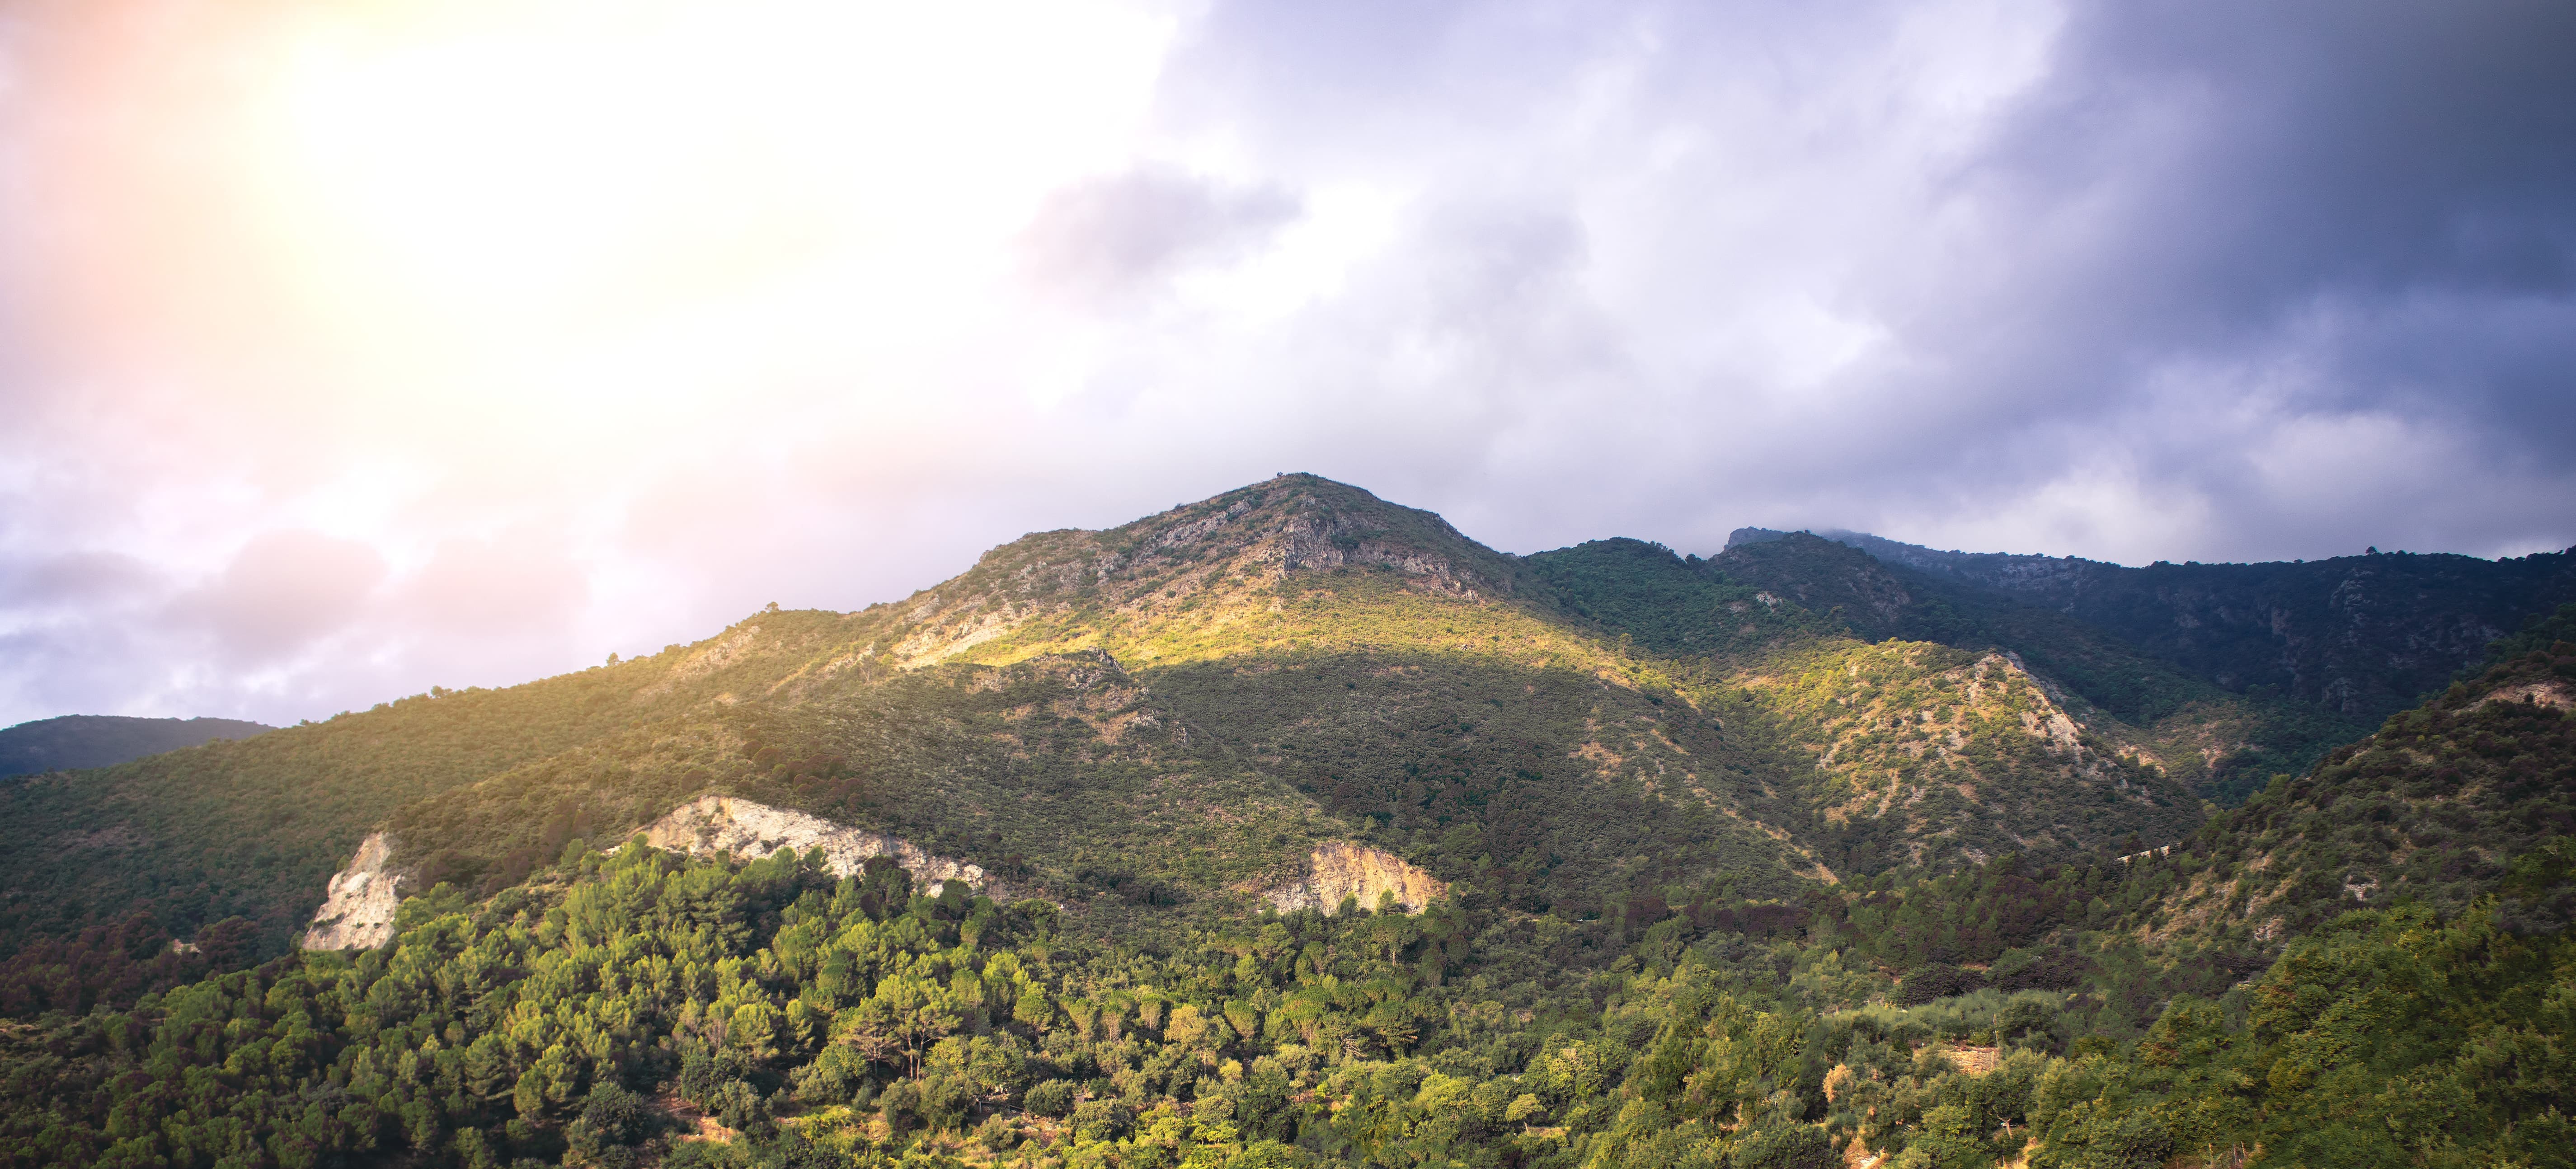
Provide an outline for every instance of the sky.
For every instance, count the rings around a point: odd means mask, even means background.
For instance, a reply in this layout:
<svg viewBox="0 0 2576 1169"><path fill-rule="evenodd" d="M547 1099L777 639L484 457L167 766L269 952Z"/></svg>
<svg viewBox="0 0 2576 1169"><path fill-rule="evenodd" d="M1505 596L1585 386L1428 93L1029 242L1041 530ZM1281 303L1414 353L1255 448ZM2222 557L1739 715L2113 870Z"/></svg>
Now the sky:
<svg viewBox="0 0 2576 1169"><path fill-rule="evenodd" d="M13 0L0 4L0 724L67 713L315 718L438 686L505 685L708 636L768 603L851 610L930 586L1026 531L1107 526L1286 471L1314 471L1438 513L1486 544L1521 554L1619 534L1709 553L1737 526L1849 528L1944 548L2078 555L2126 563L2321 558L2379 548L2510 556L2576 545L2576 68L2576 7L2557 2L2148 4L1912 0L1902 3L855 3L842 0Z"/></svg>

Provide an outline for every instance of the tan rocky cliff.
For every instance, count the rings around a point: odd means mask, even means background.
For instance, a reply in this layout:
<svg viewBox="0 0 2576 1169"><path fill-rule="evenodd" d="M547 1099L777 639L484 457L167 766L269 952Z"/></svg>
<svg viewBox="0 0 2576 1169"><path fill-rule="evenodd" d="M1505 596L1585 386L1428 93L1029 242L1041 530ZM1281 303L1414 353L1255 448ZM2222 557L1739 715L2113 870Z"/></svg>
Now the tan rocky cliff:
<svg viewBox="0 0 2576 1169"><path fill-rule="evenodd" d="M910 873L918 890L931 891L939 881L959 881L995 897L1008 897L1012 892L991 879L980 866L935 856L897 837L842 825L806 813L777 808L732 796L705 795L671 812L644 830L647 842L656 848L699 854L726 854L745 859L762 859L784 849L802 853L821 846L831 871L840 876L856 875L872 857L890 857Z"/></svg>
<svg viewBox="0 0 2576 1169"><path fill-rule="evenodd" d="M1270 889L1264 896L1282 912L1313 909L1331 913L1345 897L1356 897L1361 907L1375 909L1382 894L1391 892L1397 904L1409 913L1418 913L1446 892L1446 885L1414 866L1381 849L1337 841L1319 844L1308 857L1307 874L1302 882Z"/></svg>
<svg viewBox="0 0 2576 1169"><path fill-rule="evenodd" d="M392 939L400 875L390 870L391 846L384 833L369 834L348 866L329 880L327 902L318 910L299 945L308 950L373 949Z"/></svg>

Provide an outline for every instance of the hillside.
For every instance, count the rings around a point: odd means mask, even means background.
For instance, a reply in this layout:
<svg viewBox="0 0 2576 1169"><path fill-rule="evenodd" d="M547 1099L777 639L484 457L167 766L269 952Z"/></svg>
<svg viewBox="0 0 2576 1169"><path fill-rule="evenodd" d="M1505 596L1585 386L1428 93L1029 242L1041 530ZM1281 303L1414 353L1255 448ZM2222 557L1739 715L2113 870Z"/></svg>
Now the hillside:
<svg viewBox="0 0 2576 1169"><path fill-rule="evenodd" d="M2369 725L2275 687L2230 688L2113 631L2064 612L1885 562L1852 546L1799 532L1750 541L1740 532L1736 543L1707 566L1840 616L1864 636L1930 641L1974 651L2000 651L2042 679L2079 721L2100 724L2101 731L2206 799L2233 805L2277 775L2303 770L2329 749L2361 737Z"/></svg>
<svg viewBox="0 0 2576 1169"><path fill-rule="evenodd" d="M1599 541L1531 559L1576 610L1591 615L1644 652L1675 655L1669 668L1706 686L1713 710L1733 724L1732 736L1764 761L1763 787L1796 809L1805 841L1840 869L1864 876L1893 867L1974 865L2007 852L2052 859L2085 853L2137 834L2158 839L2182 835L2200 822L2198 800L2164 768L2148 765L2136 742L2102 737L2092 725L2126 735L2117 723L2066 709L2059 689L2007 657L1892 636L1881 615L1910 604L1864 556L1810 539L1832 565L1786 565L1777 554L1812 550L1793 543L1701 562L1637 541Z"/></svg>
<svg viewBox="0 0 2576 1169"><path fill-rule="evenodd" d="M439 691L313 725L0 787L22 830L0 849L10 942L0 1002L0 1165L797 1166L1989 1166L2568 1164L2574 893L2576 608L2526 625L2434 699L2365 730L2297 695L2235 692L2101 625L1797 534L1700 559L1631 539L1504 557L1425 514L1313 476L1284 476L1102 532L1041 532L995 549L959 578L859 613L764 610L693 646L505 690ZM2224 812L2200 802L2270 765L2251 800ZM330 890L323 931L285 947Z"/></svg>
<svg viewBox="0 0 2576 1169"><path fill-rule="evenodd" d="M2187 881L2156 914L2149 931L2266 942L2308 931L2342 910L2375 904L2415 903L2444 914L2458 913L2480 897L2502 890L2501 920L2516 929L2555 933L2576 920L2576 892L2564 883L2576 864L2576 644L2561 640L2507 659L2414 710L2392 716L2373 736L2333 752L2311 773L2280 777L2258 798L2207 825L2188 847Z"/></svg>
<svg viewBox="0 0 2576 1169"><path fill-rule="evenodd" d="M221 931L226 949L245 930L249 954L282 949L319 902L327 880L375 825L414 801L725 699L735 689L758 693L804 663L803 639L819 637L832 623L773 619L765 641L733 633L696 647L500 690L436 691L238 741L219 740L102 769L48 774L0 786L0 810L19 829L0 841L0 993L19 987L82 982L119 983L121 970L173 942L209 943L199 932L239 918Z"/></svg>
<svg viewBox="0 0 2576 1169"><path fill-rule="evenodd" d="M2141 569L2069 557L1942 552L1858 533L1835 532L1832 538L1873 555L1908 581L1937 582L2069 616L2105 631L2184 672L2236 693L2271 688L2370 726L2445 685L2453 674L2480 661L2489 642L2510 633L2530 616L2576 600L2576 549L2490 561L2452 554L2377 553L2308 562L2244 564L2156 563ZM1730 537L1730 548L1775 540L1780 533L1744 528Z"/></svg>
<svg viewBox="0 0 2576 1169"><path fill-rule="evenodd" d="M1238 1166L1475 1164L1661 1166L2566 1164L2576 950L2555 911L2573 898L2562 811L2576 787L2558 692L2576 668L2576 644L2519 655L2166 853L2031 871L2013 857L1935 879L1809 890L1794 902L1734 899L1722 889L1623 907L1594 926L1453 897L1419 912L1232 915L1163 941L1092 937L1053 905L927 892L890 864L835 875L814 854L726 864L633 844L606 855L579 844L486 898L446 889L407 902L385 950L309 953L179 988L135 1007L0 1031L0 1165L344 1164ZM2393 775L2417 797L2523 782L2479 801L2522 825L2485 869L2435 892L2254 941L2271 953L2248 966L2212 965L2179 933L2139 940L2116 915L2186 907L2226 850L2297 819L2280 870L2386 821L2376 803L2335 819Z"/></svg>
<svg viewBox="0 0 2576 1169"><path fill-rule="evenodd" d="M0 777L64 770L106 767L149 755L196 746L215 739L240 740L276 729L262 724L238 720L199 717L191 719L74 715L31 721L0 730Z"/></svg>
<svg viewBox="0 0 2576 1169"><path fill-rule="evenodd" d="M2033 684L1992 684L1995 724L1978 738L1986 782L2021 791L2006 805L1955 797L1955 781L1891 821L1877 852L1816 829L1843 817L1809 781L1878 783L1886 758L1844 758L1795 735L1842 695L1792 697L1772 674L1865 648L1834 624L1793 606L1740 615L1714 597L1725 641L1643 641L1590 614L1600 586L1628 569L1576 550L1519 561L1477 546L1437 519L1323 480L1291 475L1104 532L1044 532L992 551L966 574L903 601L840 617L796 615L831 626L758 702L650 729L408 809L390 823L426 879L523 871L564 838L498 847L553 819L581 818L590 834L625 832L699 791L724 786L903 833L989 869L1021 871L1052 899L1090 906L1105 883L1162 886L1161 901L1187 905L1221 892L1214 870L1191 877L1149 848L1090 852L1113 758L1166 791L1214 790L1226 775L1294 794L1299 827L1271 832L1273 866L1336 834L1385 846L1436 875L1529 909L1589 914L1630 892L1732 873L1744 887L1783 895L1846 864L1963 863L2003 846L2043 851L2097 847L2140 832L2171 838L2198 822L2191 801L2147 771L2126 776L2128 787L2162 792L2063 817L2046 784L2126 791L2101 753L2021 714L2054 711ZM1113 670L1173 742L1122 742L1098 719L1070 721L1005 678L1064 676L1067 669ZM761 739L793 759L836 758L839 772L798 788L747 764L741 744ZM1898 656L1871 665L1876 680L1937 677L1959 665Z"/></svg>
<svg viewBox="0 0 2576 1169"><path fill-rule="evenodd" d="M1810 863L1788 858L1740 779L1753 764L1697 720L1666 677L1564 618L1543 590L1531 596L1526 567L1465 540L1434 517L1384 504L1345 486L1294 476L1101 533L1044 533L995 550L968 573L904 602L851 615L829 660L737 718L771 717L792 756L835 755L868 793L866 806L843 809L998 867L1018 853L1050 896L1088 904L1104 882L1179 885L1160 896L1184 903L1216 891L1168 864L1140 866L1154 850L1084 852L1111 761L1140 770L1158 790L1197 793L1231 773L1288 789L1314 825L1277 835L1274 861L1300 854L1324 834L1384 843L1439 874L1527 904L1598 904L1638 881L1695 880L1727 866L1776 891ZM1152 747L1115 729L1135 713L1070 719L1002 679L1064 675L1068 661L1117 677L1162 740ZM716 766L693 782L742 781ZM686 773L656 801L688 795Z"/></svg>
<svg viewBox="0 0 2576 1169"><path fill-rule="evenodd" d="M1087 904L1099 888L1168 888L1161 900L1194 905L1236 877L1105 857L1111 836L1062 831L1058 817L1102 815L1088 785L1144 782L1158 792L1246 782L1295 802L1263 863L1284 864L1324 837L1364 840L1515 905L1587 914L1635 892L1727 874L1779 895L1855 866L1966 864L2017 837L2028 850L2081 849L2186 830L2193 810L2178 791L2057 816L2049 790L2123 789L2099 747L1995 751L1970 783L2013 794L1990 805L1951 782L1896 816L1874 810L1868 842L1854 844L1844 790L1892 783L1885 756L1839 751L1816 733L1847 695L1809 694L1783 679L1819 679L1864 643L1831 617L1718 584L1667 638L1611 611L1634 558L1575 550L1524 560L1486 550L1436 518L1312 476L1284 476L1102 532L1042 532L996 549L955 580L854 614L764 612L696 645L506 690L436 691L308 726L17 786L0 803L30 829L0 846L0 935L22 945L112 927L184 940L228 916L246 918L265 947L281 946L364 836L388 825L415 887L446 877L502 886L578 834L611 840L701 792L755 782L788 807L855 817L995 871L1027 866L1059 900ZM1028 702L995 707L993 671L1034 663L1042 674L1101 653L1186 744L1110 767L1087 737L1120 733ZM1896 656L1871 663L1873 686L1932 684L1958 663ZM1063 798L1034 820L1006 810L1015 775L1062 785ZM1666 552L1648 575L1685 589L1707 585ZM778 776L763 747L787 761L840 760ZM2059 734L2035 721L2011 733L2029 746ZM2023 705L2055 701L2025 685Z"/></svg>
<svg viewBox="0 0 2576 1169"><path fill-rule="evenodd" d="M327 878L371 831L387 827L415 889L446 878L503 888L575 837L612 840L700 793L728 789L897 834L993 872L1018 871L1061 903L1090 906L1106 888L1216 912L1256 867L1289 865L1323 839L1362 840L1513 906L1586 915L1635 895L1718 876L1773 894L1895 867L1959 868L2011 851L2040 862L2184 837L2202 818L2199 799L2254 788L2362 731L2286 697L2235 694L2185 674L2089 624L2029 607L1953 603L1846 547L1803 536L1740 546L1705 562L1634 541L1602 541L1522 559L1489 551L1435 517L1314 476L1283 476L1101 532L1041 532L995 549L955 580L857 613L766 612L695 645L507 690L437 691L309 726L21 785L0 798L32 830L0 846L0 935L23 943L128 923L137 911L175 939L237 914L274 948L319 904ZM1138 784L1175 809L1199 804L1158 793L1243 790L1269 842L1213 869L1143 848L1109 828L1114 792ZM1003 699L1022 686L1107 669L1135 710L1109 718L1072 710L1099 698ZM1120 729L1140 719L1165 730L1167 743Z"/></svg>

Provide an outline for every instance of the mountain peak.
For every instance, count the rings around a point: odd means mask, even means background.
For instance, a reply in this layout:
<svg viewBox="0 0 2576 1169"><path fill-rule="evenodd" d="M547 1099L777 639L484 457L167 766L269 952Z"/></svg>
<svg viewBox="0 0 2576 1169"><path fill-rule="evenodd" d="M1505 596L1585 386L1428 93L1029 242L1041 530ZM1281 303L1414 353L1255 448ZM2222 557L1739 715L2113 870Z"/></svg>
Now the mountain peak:
<svg viewBox="0 0 2576 1169"><path fill-rule="evenodd" d="M1309 474L1290 474L1235 489L1100 531L1072 529L1035 533L986 552L969 571L889 608L893 660L907 666L940 662L1002 640L1016 653L1095 645L1110 628L1141 628L1179 617L1267 607L1271 589L1321 574L1373 573L1405 591L1470 602L1514 594L1526 572L1516 560L1472 541L1435 513L1390 503L1363 489Z"/></svg>

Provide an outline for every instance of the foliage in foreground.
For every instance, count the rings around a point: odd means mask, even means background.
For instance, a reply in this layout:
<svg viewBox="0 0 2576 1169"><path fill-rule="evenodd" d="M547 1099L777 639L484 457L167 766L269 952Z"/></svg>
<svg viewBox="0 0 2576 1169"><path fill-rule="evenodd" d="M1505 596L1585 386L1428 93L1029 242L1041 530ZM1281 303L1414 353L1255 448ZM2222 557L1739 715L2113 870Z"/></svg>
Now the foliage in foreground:
<svg viewBox="0 0 2576 1169"><path fill-rule="evenodd" d="M0 1165L769 1165L996 1163L1039 1166L1398 1165L1832 1166L1855 1138L1902 1166L2145 1166L2259 1149L2263 1164L2567 1164L2576 1139L2560 1106L2576 1080L2576 947L2563 935L2517 936L2484 900L2447 922L2421 906L2354 914L2291 947L2259 980L2211 999L2178 998L2140 1038L2111 1039L2096 995L1989 988L1909 1006L1870 962L1677 910L1622 943L1567 921L1441 905L1422 915L1264 916L1159 951L1090 943L1061 933L1053 906L920 893L890 864L842 881L790 854L735 868L629 845L608 857L575 847L556 871L478 904L447 890L407 902L396 944L360 955L303 954L105 1011L9 1032ZM1856 958L1873 935L1865 918L1839 923Z"/></svg>

